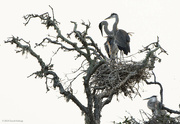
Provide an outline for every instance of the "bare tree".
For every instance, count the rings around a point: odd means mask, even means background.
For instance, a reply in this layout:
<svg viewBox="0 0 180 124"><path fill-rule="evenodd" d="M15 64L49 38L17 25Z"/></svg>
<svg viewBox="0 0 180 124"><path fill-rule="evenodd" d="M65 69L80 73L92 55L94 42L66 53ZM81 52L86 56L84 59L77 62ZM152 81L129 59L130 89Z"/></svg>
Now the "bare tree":
<svg viewBox="0 0 180 124"><path fill-rule="evenodd" d="M47 12L40 15L38 14L29 14L23 17L26 20L25 25L29 23L31 19L38 18L41 20L42 24L46 26L48 30L51 26L56 32L56 35L54 39L51 37L47 37L43 39L41 43L36 43L36 47L40 46L44 46L44 44L53 44L60 47L55 54L60 50L71 51L76 52L78 57L85 58L78 70L80 73L75 76L69 83L71 84L75 79L83 73L84 75L82 79L85 93L87 98L87 105L82 104L82 102L73 94L73 90L70 84L69 88L65 88L62 83L59 76L57 74L53 69L53 64L49 63L45 63L38 53L36 53L30 43L23 39L18 37L12 37L8 39L5 43L15 44L17 48L20 48L21 50L17 52L27 53L36 58L41 68L41 70L35 72L29 76L35 75L38 77L46 79L46 83L47 91L49 91L48 80L49 78L53 83L53 87L59 89L59 93L64 96L68 100L72 100L79 108L82 112L85 117L85 124L100 124L101 112L104 106L110 103L113 97L114 96L123 93L125 96L132 97L132 94L140 95L139 90L135 85L139 85L142 81L149 82L147 81L152 75L152 71L154 67L155 62L160 61L160 59L156 53L168 53L159 45L159 38L157 38L157 42L152 43L143 48L137 53L146 53L144 59L137 62L132 60L130 61L125 61L117 63L111 63L104 54L95 42L92 37L88 36L88 31L90 28L90 21L87 25L84 21L81 25L85 26L85 30L81 31L78 30L78 26L76 22L71 21L74 25L73 31L65 36L61 33L61 29L58 27L59 23L55 18L53 9L51 6L52 12L53 17ZM76 41L73 41L69 38L74 34ZM85 61L88 66L84 66Z"/></svg>

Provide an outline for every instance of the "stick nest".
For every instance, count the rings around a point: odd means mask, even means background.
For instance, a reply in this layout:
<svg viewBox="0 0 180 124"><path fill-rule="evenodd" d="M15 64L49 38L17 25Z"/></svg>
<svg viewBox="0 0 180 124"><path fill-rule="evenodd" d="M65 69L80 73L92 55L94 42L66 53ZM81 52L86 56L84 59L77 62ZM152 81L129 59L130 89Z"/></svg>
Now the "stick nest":
<svg viewBox="0 0 180 124"><path fill-rule="evenodd" d="M151 76L152 75L150 70L152 70L154 66L151 62L149 62L145 64L144 61L138 62L131 61L127 61L122 63L121 62L117 63L107 62L97 69L93 76L92 75L91 85L96 91L96 93L106 92L110 92L114 94L118 94L123 92L125 96L128 96L132 98L131 94L136 94L140 95L138 91L140 89L136 87L135 88L135 84L139 84L142 81L146 79L149 79Z"/></svg>

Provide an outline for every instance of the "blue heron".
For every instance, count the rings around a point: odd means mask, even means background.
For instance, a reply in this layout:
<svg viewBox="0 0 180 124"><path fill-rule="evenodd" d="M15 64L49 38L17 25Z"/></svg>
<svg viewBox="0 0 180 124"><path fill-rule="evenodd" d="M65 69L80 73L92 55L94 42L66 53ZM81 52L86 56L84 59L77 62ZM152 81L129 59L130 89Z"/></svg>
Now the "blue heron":
<svg viewBox="0 0 180 124"><path fill-rule="evenodd" d="M117 14L116 13L112 13L110 16L105 19L105 20L115 18L115 23L113 24L113 28L112 33L114 38L114 42L115 42L119 49L119 50L124 52L124 54L128 55L128 54L130 51L130 47L129 42L130 44L130 39L129 34L131 33L128 33L125 31L121 29L118 29L117 26L119 22L119 18ZM107 28L104 28L105 32L107 32L106 29Z"/></svg>
<svg viewBox="0 0 180 124"><path fill-rule="evenodd" d="M154 95L150 97L143 100L149 100L147 104L148 108L151 109L151 110L153 114L153 115L157 116L161 116L166 114L166 111L161 109L161 107L160 109L161 103L157 100L157 96L155 95Z"/></svg>
<svg viewBox="0 0 180 124"><path fill-rule="evenodd" d="M110 59L111 57L112 61L113 59L114 61L119 50L117 44L115 43L115 39L113 35L113 31L109 31L107 27L108 27L108 25L107 21L103 21L99 24L99 28L101 32L101 33L103 37L103 33L102 29L104 25L104 29L105 33L109 36L107 36L107 40L104 44L105 49Z"/></svg>

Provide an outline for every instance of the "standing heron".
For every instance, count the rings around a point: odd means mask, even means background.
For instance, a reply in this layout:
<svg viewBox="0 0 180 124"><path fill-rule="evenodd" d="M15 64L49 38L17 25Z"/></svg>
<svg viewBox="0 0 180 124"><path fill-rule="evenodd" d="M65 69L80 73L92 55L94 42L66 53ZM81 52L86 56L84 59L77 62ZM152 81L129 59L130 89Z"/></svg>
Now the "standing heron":
<svg viewBox="0 0 180 124"><path fill-rule="evenodd" d="M124 54L128 55L128 54L130 51L130 44L129 46L130 40L129 33L128 33L125 31L121 29L118 29L117 26L119 22L119 18L117 14L116 13L112 13L110 16L105 19L105 20L113 18L115 18L115 23L113 25L113 30L112 30L115 41L115 42L117 45L119 49L119 50L124 52Z"/></svg>
<svg viewBox="0 0 180 124"><path fill-rule="evenodd" d="M101 32L101 33L103 37L103 33L102 29L104 25L104 29L105 33L109 36L107 36L107 40L104 44L105 49L110 59L111 58L112 60L116 60L115 59L119 50L117 44L115 43L115 39L113 35L113 31L109 31L108 27L107 29L108 25L107 21L103 21L99 24L99 28Z"/></svg>
<svg viewBox="0 0 180 124"><path fill-rule="evenodd" d="M166 114L166 111L161 109L161 107L160 109L161 103L157 100L157 96L154 95L150 97L143 100L149 100L147 103L148 108L152 110L153 115L157 116L161 116Z"/></svg>

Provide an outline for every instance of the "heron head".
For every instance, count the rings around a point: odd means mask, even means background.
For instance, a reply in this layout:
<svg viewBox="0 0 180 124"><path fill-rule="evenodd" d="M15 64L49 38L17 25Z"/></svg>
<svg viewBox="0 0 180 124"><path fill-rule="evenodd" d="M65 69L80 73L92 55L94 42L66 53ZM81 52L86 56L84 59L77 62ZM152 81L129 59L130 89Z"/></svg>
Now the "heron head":
<svg viewBox="0 0 180 124"><path fill-rule="evenodd" d="M116 18L118 15L116 13L112 13L110 16L105 19L105 20L113 18Z"/></svg>
<svg viewBox="0 0 180 124"><path fill-rule="evenodd" d="M99 23L99 28L101 32L101 33L103 37L103 29L102 31L103 26L106 26L107 28L108 24L107 21L103 21Z"/></svg>
<svg viewBox="0 0 180 124"><path fill-rule="evenodd" d="M154 95L148 98L143 99L143 100L156 99L158 98L156 97L158 96Z"/></svg>
<svg viewBox="0 0 180 124"><path fill-rule="evenodd" d="M103 30L102 32L103 23L101 21L99 24L99 28L101 32L101 33L103 37Z"/></svg>

